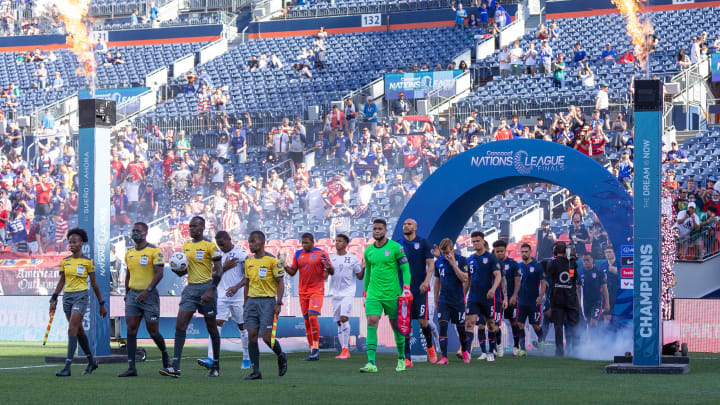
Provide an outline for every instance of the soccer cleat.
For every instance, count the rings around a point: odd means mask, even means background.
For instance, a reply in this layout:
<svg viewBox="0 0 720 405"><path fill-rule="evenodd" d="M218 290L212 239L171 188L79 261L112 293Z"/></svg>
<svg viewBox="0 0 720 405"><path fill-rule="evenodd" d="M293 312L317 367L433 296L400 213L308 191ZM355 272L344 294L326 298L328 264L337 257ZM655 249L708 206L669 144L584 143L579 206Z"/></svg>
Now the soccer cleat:
<svg viewBox="0 0 720 405"><path fill-rule="evenodd" d="M163 368L166 368L170 366L170 360L169 356L167 352L162 352L162 358Z"/></svg>
<svg viewBox="0 0 720 405"><path fill-rule="evenodd" d="M469 364L471 360L471 357L469 352L465 351L463 353L462 351L463 362L467 364Z"/></svg>
<svg viewBox="0 0 720 405"><path fill-rule="evenodd" d="M89 364L88 365L85 370L84 369L83 375L88 375L92 374L92 372L98 368L98 363L96 362Z"/></svg>
<svg viewBox="0 0 720 405"><path fill-rule="evenodd" d="M303 360L305 361L318 361L319 359L319 349L312 349L311 353L308 357Z"/></svg>
<svg viewBox="0 0 720 405"><path fill-rule="evenodd" d="M373 364L368 362L365 366L363 366L360 370L361 373L377 373L378 371L377 366ZM404 364L403 362L403 366L404 368Z"/></svg>
<svg viewBox="0 0 720 405"><path fill-rule="evenodd" d="M279 376L283 376L286 374L287 370L287 354L283 352L278 356L278 374Z"/></svg>
<svg viewBox="0 0 720 405"><path fill-rule="evenodd" d="M131 368L118 375L118 377L134 377L138 376L137 370L132 368Z"/></svg>
<svg viewBox="0 0 720 405"><path fill-rule="evenodd" d="M497 348L495 352L495 355L500 358L502 358L504 355L504 348Z"/></svg>
<svg viewBox="0 0 720 405"><path fill-rule="evenodd" d="M434 349L434 347L431 347L427 349L427 354L429 362L433 364L437 362L437 355Z"/></svg>
<svg viewBox="0 0 720 405"><path fill-rule="evenodd" d="M449 361L446 357L442 357L436 364L441 365L446 365L450 362Z"/></svg>
<svg viewBox="0 0 720 405"><path fill-rule="evenodd" d="M406 359L398 359L398 362L396 367L396 371L398 372L405 371L406 369Z"/></svg>
<svg viewBox="0 0 720 405"><path fill-rule="evenodd" d="M409 359L406 358L404 362L406 368L410 368L414 366L413 362Z"/></svg>
<svg viewBox="0 0 720 405"><path fill-rule="evenodd" d="M336 356L336 359L349 359L351 356L348 349L347 348L343 348L340 354L341 355Z"/></svg>
<svg viewBox="0 0 720 405"><path fill-rule="evenodd" d="M173 369L175 368L171 366L169 367L163 368L159 370L159 374L164 376L176 378L179 378L181 374L179 370Z"/></svg>
<svg viewBox="0 0 720 405"><path fill-rule="evenodd" d="M519 350L518 355L519 357L523 357L527 355L527 352L524 350Z"/></svg>
<svg viewBox="0 0 720 405"><path fill-rule="evenodd" d="M491 353L487 355L487 361L489 362L493 362L495 361L495 357L494 354Z"/></svg>
<svg viewBox="0 0 720 405"><path fill-rule="evenodd" d="M219 368L214 366L210 369L210 370L207 375L207 377L218 377L219 375Z"/></svg>
<svg viewBox="0 0 720 405"><path fill-rule="evenodd" d="M243 360L242 363L241 369L249 369L251 368L251 364L250 360Z"/></svg>
<svg viewBox="0 0 720 405"><path fill-rule="evenodd" d="M63 370L56 372L56 376L61 377L67 377L71 376L71 372L70 369L63 369Z"/></svg>
<svg viewBox="0 0 720 405"><path fill-rule="evenodd" d="M462 348L460 348L456 353L456 357L461 360L462 360Z"/></svg>
<svg viewBox="0 0 720 405"><path fill-rule="evenodd" d="M208 369L210 369L211 368L213 364L213 360L211 358L207 357L208 358L201 358L197 359L197 364Z"/></svg>
<svg viewBox="0 0 720 405"><path fill-rule="evenodd" d="M483 353L476 359L481 360L486 360L487 358L487 353Z"/></svg>
<svg viewBox="0 0 720 405"><path fill-rule="evenodd" d="M254 372L244 377L244 380L258 380L262 379L262 374L259 372Z"/></svg>
<svg viewBox="0 0 720 405"><path fill-rule="evenodd" d="M513 347L512 352L514 357L517 357L520 351L520 349L516 347Z"/></svg>

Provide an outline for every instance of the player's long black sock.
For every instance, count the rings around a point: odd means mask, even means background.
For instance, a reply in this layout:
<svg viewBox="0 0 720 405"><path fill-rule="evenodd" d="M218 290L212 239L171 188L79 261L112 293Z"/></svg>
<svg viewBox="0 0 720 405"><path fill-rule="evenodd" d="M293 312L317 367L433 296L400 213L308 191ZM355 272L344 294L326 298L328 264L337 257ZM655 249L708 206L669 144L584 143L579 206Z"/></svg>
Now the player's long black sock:
<svg viewBox="0 0 720 405"><path fill-rule="evenodd" d="M211 328L208 331L211 342L213 353L213 361L219 361L220 349L220 335L217 328Z"/></svg>
<svg viewBox="0 0 720 405"><path fill-rule="evenodd" d="M407 359L411 359L410 337L413 331L412 332L412 328L408 333L404 335L405 339L405 344L404 348L405 358Z"/></svg>
<svg viewBox="0 0 720 405"><path fill-rule="evenodd" d="M428 325L427 327L421 328L421 330L425 338L427 348L432 348L433 346L432 330L430 326Z"/></svg>
<svg viewBox="0 0 720 405"><path fill-rule="evenodd" d="M497 347L497 343L496 337L498 336L497 332L488 332L489 350L490 353L494 353L496 351Z"/></svg>
<svg viewBox="0 0 720 405"><path fill-rule="evenodd" d="M496 348L500 346L501 346L502 338L501 330L500 325L498 325L498 329L495 333L495 338ZM491 348L491 352L493 351Z"/></svg>
<svg viewBox="0 0 720 405"><path fill-rule="evenodd" d="M474 339L474 332L465 330L465 341L463 342L465 350L466 351L470 352L472 348L472 343ZM482 348L483 352L485 351L484 346L484 340Z"/></svg>
<svg viewBox="0 0 720 405"><path fill-rule="evenodd" d="M175 333L174 346L173 363L173 367L176 371L180 369L180 365L182 354L183 349L186 337L186 331L184 330L176 329Z"/></svg>
<svg viewBox="0 0 720 405"><path fill-rule="evenodd" d="M83 333L84 334L79 334L77 337L78 343L82 349L85 353L89 364L94 364L94 359L89 343L87 336Z"/></svg>
<svg viewBox="0 0 720 405"><path fill-rule="evenodd" d="M521 329L518 324L513 324L512 327L513 339L514 347L520 347L520 339L522 335L524 338L524 329L521 333Z"/></svg>
<svg viewBox="0 0 720 405"><path fill-rule="evenodd" d="M127 347L126 345L129 368L134 370L136 367L136 361L137 339L137 334L129 334L128 332L127 339Z"/></svg>
<svg viewBox="0 0 720 405"><path fill-rule="evenodd" d="M166 352L167 350L165 341L163 337L159 332L156 336L151 336L154 342L158 348L161 352Z"/></svg>
<svg viewBox="0 0 720 405"><path fill-rule="evenodd" d="M69 336L68 339L68 343L67 354L64 369L69 370L74 357L78 342L78 337L76 336Z"/></svg>
<svg viewBox="0 0 720 405"><path fill-rule="evenodd" d="M458 334L460 345L462 349L462 351L468 351L467 338L464 324L456 324L456 330Z"/></svg>
<svg viewBox="0 0 720 405"><path fill-rule="evenodd" d="M258 373L260 372L259 365L259 347L257 342L249 342L248 347L250 359L251 362L253 367L253 373Z"/></svg>
<svg viewBox="0 0 720 405"><path fill-rule="evenodd" d="M275 354L279 356L281 353L282 355L282 349L277 339L274 344L271 348Z"/></svg>
<svg viewBox="0 0 720 405"><path fill-rule="evenodd" d="M482 353L487 353L486 344L486 334L485 329L478 329L478 335L479 345L481 349Z"/></svg>
<svg viewBox="0 0 720 405"><path fill-rule="evenodd" d="M524 328L519 330L519 338L518 336L519 343L519 347L521 350L525 350L526 346L526 337Z"/></svg>
<svg viewBox="0 0 720 405"><path fill-rule="evenodd" d="M538 342L543 342L544 340L544 332L541 326L540 328L539 328L535 330L538 340Z"/></svg>
<svg viewBox="0 0 720 405"><path fill-rule="evenodd" d="M439 321L439 337L441 353L443 358L447 358L448 336L447 338L448 326L448 322L444 321Z"/></svg>

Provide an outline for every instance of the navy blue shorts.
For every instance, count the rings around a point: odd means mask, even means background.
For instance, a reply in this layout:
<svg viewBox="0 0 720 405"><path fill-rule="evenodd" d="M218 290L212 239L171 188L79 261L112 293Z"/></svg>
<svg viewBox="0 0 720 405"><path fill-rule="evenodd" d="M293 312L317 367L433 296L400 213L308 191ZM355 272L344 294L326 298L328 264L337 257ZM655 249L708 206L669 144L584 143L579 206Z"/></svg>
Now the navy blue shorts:
<svg viewBox="0 0 720 405"><path fill-rule="evenodd" d="M465 311L466 309L464 304L451 304L439 301L437 311L439 321L451 322L457 325L463 325L465 322Z"/></svg>
<svg viewBox="0 0 720 405"><path fill-rule="evenodd" d="M419 293L413 296L411 311L411 319L422 319L429 320L429 307L428 294L427 292L423 294Z"/></svg>
<svg viewBox="0 0 720 405"><path fill-rule="evenodd" d="M531 325L537 325L541 323L542 319L542 312L540 306L531 305L520 305L518 308L518 317L517 319L521 325L524 325L528 318Z"/></svg>
<svg viewBox="0 0 720 405"><path fill-rule="evenodd" d="M485 324L489 320L493 320L498 324L502 319L502 311L496 311L496 309L500 303L497 299L493 300L475 301L468 302L466 313L468 315L483 315L478 317L478 324Z"/></svg>

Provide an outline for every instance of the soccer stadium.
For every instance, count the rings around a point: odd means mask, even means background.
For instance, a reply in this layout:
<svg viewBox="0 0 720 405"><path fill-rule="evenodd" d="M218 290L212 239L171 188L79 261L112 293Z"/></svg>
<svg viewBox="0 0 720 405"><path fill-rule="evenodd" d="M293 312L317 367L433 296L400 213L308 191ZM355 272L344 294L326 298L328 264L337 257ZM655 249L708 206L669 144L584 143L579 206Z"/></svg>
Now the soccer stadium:
<svg viewBox="0 0 720 405"><path fill-rule="evenodd" d="M223 0L36 0L0 2L0 121L5 132L0 142L0 393L10 403L105 403L250 402L390 403L487 400L511 403L720 403L720 323L720 2L705 0Z"/></svg>

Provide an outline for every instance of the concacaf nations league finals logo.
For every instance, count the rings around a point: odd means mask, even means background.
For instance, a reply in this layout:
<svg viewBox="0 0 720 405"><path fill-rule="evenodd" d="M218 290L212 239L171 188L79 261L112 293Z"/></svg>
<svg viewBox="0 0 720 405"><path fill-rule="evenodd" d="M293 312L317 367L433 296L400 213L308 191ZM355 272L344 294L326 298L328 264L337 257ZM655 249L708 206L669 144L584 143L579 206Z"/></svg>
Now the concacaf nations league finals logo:
<svg viewBox="0 0 720 405"><path fill-rule="evenodd" d="M526 175L531 173L533 170L545 172L557 172L565 170L565 155L533 155L524 150L517 151L487 151L484 156L473 156L471 159L471 166L478 167L512 167L520 174Z"/></svg>

